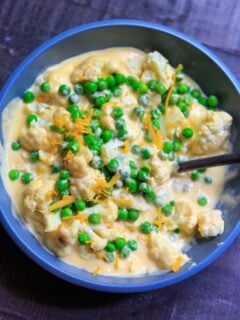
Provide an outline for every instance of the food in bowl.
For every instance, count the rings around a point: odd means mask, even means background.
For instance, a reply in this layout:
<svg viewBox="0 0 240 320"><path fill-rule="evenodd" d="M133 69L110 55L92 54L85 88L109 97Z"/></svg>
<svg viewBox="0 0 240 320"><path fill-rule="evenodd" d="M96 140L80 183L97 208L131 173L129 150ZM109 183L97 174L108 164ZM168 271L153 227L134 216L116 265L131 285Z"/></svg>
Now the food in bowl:
<svg viewBox="0 0 240 320"><path fill-rule="evenodd" d="M148 53L134 48L111 48L79 55L49 68L37 78L32 87L23 93L22 99L14 99L4 111L4 162L2 168L3 178L16 210L43 245L66 262L85 269L93 273L121 276L170 271L176 272L188 261L187 250L200 237L205 238L214 237L224 232L224 222L221 211L215 208L224 185L225 171L223 167L196 170L190 173L177 173L177 163L190 159L223 153L230 150L229 134L232 118L228 113L218 110L218 98L213 95L206 97L197 84L185 74L181 65L174 69L165 57L156 51Z"/></svg>

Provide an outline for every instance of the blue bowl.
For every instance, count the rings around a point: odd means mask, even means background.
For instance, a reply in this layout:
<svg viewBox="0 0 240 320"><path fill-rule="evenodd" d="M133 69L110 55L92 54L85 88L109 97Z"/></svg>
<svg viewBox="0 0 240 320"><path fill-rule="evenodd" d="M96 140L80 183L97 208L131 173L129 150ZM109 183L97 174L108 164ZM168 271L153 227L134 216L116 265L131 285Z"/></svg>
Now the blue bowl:
<svg viewBox="0 0 240 320"><path fill-rule="evenodd" d="M132 20L112 20L92 23L66 31L48 41L32 52L17 68L12 74L2 89L0 96L0 111L15 97L20 96L25 89L30 86L38 74L48 67L65 59L87 51L117 46L131 46L142 49L158 50L169 59L172 65L183 64L186 72L198 82L207 94L214 93L219 96L225 110L233 115L235 123L240 123L240 114L238 110L240 89L238 81L230 71L213 53L198 42L183 34L166 27L148 22ZM193 267L185 266L177 273L167 273L160 275L153 274L136 277L120 277L100 276L92 277L91 273L67 264L57 258L42 247L35 237L28 231L21 220L15 218L11 212L11 201L4 188L2 181L0 181L0 187L1 197L0 202L1 220L7 232L21 249L33 260L45 269L59 277L74 284L96 290L112 292L140 292L160 288L174 284L195 274L207 266L223 253L240 232L240 226L238 210L240 203L236 201L233 207L220 202L217 206L224 210L226 227L222 235L210 241L201 241L187 253L196 263ZM224 192L240 193L239 175L225 186ZM240 150L240 140L238 136L234 145L235 151ZM240 136L240 130L236 131L236 135ZM0 137L2 141L2 132Z"/></svg>

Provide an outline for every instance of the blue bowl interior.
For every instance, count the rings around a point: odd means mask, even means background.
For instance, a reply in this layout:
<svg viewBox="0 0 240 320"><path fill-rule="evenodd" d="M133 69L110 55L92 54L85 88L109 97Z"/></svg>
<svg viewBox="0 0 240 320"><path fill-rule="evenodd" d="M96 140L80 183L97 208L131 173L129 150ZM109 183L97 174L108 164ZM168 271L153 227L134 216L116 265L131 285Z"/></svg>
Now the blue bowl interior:
<svg viewBox="0 0 240 320"><path fill-rule="evenodd" d="M137 21L126 21L108 21L90 24L85 26L72 29L54 38L33 52L17 69L10 78L1 92L0 101L0 111L15 97L21 95L24 90L30 86L38 74L42 72L48 67L65 59L87 51L119 46L128 46L150 50L158 50L168 58L171 64L175 66L182 62L186 73L199 83L202 88L207 94L214 93L220 97L222 108L231 114L234 118L234 151L240 151L240 131L236 125L240 119L240 114L238 110L239 100L239 86L237 81L231 73L211 52L195 41L183 35L168 28L149 23ZM160 275L147 275L131 278L123 278L100 276L93 278L90 273L67 264L63 262L44 249L19 219L15 218L11 213L11 207L10 200L4 188L2 181L0 181L1 198L0 203L2 210L2 221L7 231L28 256L46 269L60 277L73 283L98 290L121 292L142 291L165 286L175 283L188 277L206 266L222 253L238 234L240 229L239 214L237 209L240 204L239 200L232 206L219 202L218 207L223 209L225 218L225 233L216 238L208 241L201 241L191 249L188 253L196 264L190 268L186 264L178 274L168 273ZM239 177L239 172L235 178L226 184L224 193L239 194L240 190ZM0 137L2 141L2 132Z"/></svg>

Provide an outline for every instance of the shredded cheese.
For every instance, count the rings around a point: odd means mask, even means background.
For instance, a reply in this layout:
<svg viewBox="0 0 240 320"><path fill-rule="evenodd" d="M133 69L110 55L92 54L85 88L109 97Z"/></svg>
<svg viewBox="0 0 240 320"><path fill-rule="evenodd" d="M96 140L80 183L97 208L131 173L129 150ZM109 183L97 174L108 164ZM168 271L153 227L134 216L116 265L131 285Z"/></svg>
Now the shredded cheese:
<svg viewBox="0 0 240 320"><path fill-rule="evenodd" d="M100 268L98 265L92 275L93 277L97 277L95 276L100 273Z"/></svg>
<svg viewBox="0 0 240 320"><path fill-rule="evenodd" d="M116 183L120 178L120 174L118 173L116 173L109 182L106 182L105 178L102 176L95 179L96 184L92 186L92 191L94 191L95 192L97 197L95 197L91 200L97 201L99 198L99 196L103 196L107 197L110 196L106 189L111 187L115 185Z"/></svg>
<svg viewBox="0 0 240 320"><path fill-rule="evenodd" d="M143 124L145 129L148 130L153 141L153 142L159 150L162 149L163 145L163 140L161 132L153 127L151 120L151 115L149 114L147 114L144 119Z"/></svg>
<svg viewBox="0 0 240 320"><path fill-rule="evenodd" d="M122 153L128 154L130 152L129 141L127 140L124 141L124 146L122 151L124 152Z"/></svg>
<svg viewBox="0 0 240 320"><path fill-rule="evenodd" d="M61 128L63 128L65 124L65 119L63 117L59 116L54 116L53 119L53 121L56 127Z"/></svg>
<svg viewBox="0 0 240 320"><path fill-rule="evenodd" d="M119 198L112 196L111 197L111 198L117 205L125 207L131 207L132 205L132 200L130 199Z"/></svg>
<svg viewBox="0 0 240 320"><path fill-rule="evenodd" d="M72 135L76 137L79 135L84 134L92 134L92 132L90 126L91 121L93 114L93 109L91 108L87 116L83 118L76 119L75 124L74 122L74 127L67 133L71 135Z"/></svg>
<svg viewBox="0 0 240 320"><path fill-rule="evenodd" d="M69 150L66 154L64 158L65 161L72 160L75 156L76 155Z"/></svg>
<svg viewBox="0 0 240 320"><path fill-rule="evenodd" d="M88 224L88 219L86 214L82 213L78 214L74 216L73 214L73 216L65 217L63 219L64 221L73 220L78 220L82 223Z"/></svg>
<svg viewBox="0 0 240 320"><path fill-rule="evenodd" d="M173 91L176 80L176 76L178 71L183 69L183 67L180 63L175 70L173 77L173 80L168 92L165 103L166 108L166 112L169 104L169 102L172 94L172 90Z"/></svg>
<svg viewBox="0 0 240 320"><path fill-rule="evenodd" d="M57 195L57 192L53 189L54 190L50 190L46 192L45 196L45 200L48 201L52 198L53 195Z"/></svg>
<svg viewBox="0 0 240 320"><path fill-rule="evenodd" d="M76 201L76 197L71 195L67 195L63 197L63 199L49 206L49 210L52 211L56 209L60 209L66 206L75 202Z"/></svg>
<svg viewBox="0 0 240 320"><path fill-rule="evenodd" d="M114 265L115 269L118 269L119 267L119 255L117 251L116 253L116 257L115 258Z"/></svg>
<svg viewBox="0 0 240 320"><path fill-rule="evenodd" d="M181 255L179 256L178 257L174 263L171 267L171 270L174 272L178 272L181 266L184 261L183 255L182 257Z"/></svg>

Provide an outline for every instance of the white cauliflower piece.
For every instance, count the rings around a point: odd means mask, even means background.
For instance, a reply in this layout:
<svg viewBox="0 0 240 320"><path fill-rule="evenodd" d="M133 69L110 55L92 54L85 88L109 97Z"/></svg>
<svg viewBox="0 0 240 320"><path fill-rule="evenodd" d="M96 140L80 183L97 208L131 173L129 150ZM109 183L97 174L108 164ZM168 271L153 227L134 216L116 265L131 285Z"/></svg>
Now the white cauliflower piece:
<svg viewBox="0 0 240 320"><path fill-rule="evenodd" d="M56 156L58 155L52 154L53 153L47 151L39 150L39 160L43 163L47 165L51 165L55 162L56 162L58 157Z"/></svg>
<svg viewBox="0 0 240 320"><path fill-rule="evenodd" d="M195 139L194 144L192 148L192 151L197 154L207 154L211 152L222 150L227 139L229 135L229 129L231 125L232 121L232 117L227 113L223 111L215 112L217 111L208 111L208 114L204 124L201 127L198 133L198 137Z"/></svg>
<svg viewBox="0 0 240 320"><path fill-rule="evenodd" d="M58 118L59 120L60 118L62 123L63 121L63 126L68 129L70 129L72 126L72 122L70 112L69 112L64 108L62 108L58 107L54 113L53 115L53 119L55 118L57 123Z"/></svg>
<svg viewBox="0 0 240 320"><path fill-rule="evenodd" d="M90 56L82 62L75 68L70 76L71 82L75 83L81 81L79 82L91 80L96 81L100 78L102 77L102 70L104 66L109 62L105 59L101 59L95 56Z"/></svg>
<svg viewBox="0 0 240 320"><path fill-rule="evenodd" d="M21 130L19 140L22 146L29 151L37 150L41 149L46 150L48 147L48 134L47 129L36 126L29 125L31 126L28 128L24 128Z"/></svg>
<svg viewBox="0 0 240 320"><path fill-rule="evenodd" d="M113 241L116 237L116 232L115 230L111 228L107 228L106 226L102 225L93 225L92 228L94 232L102 238L105 238L109 240L107 241Z"/></svg>
<svg viewBox="0 0 240 320"><path fill-rule="evenodd" d="M116 130L115 125L115 122L112 116L113 106L110 106L110 105L102 109L103 113L102 114L100 121L102 127L108 129L112 130L115 134Z"/></svg>
<svg viewBox="0 0 240 320"><path fill-rule="evenodd" d="M193 210L188 201L178 201L175 206L174 221L178 224L181 229L182 230L188 234L192 234L195 230L197 225L198 219L197 213Z"/></svg>
<svg viewBox="0 0 240 320"><path fill-rule="evenodd" d="M61 218L59 213L54 213L48 212L50 213L46 213L43 215L43 219L45 227L45 232L49 232L54 230L58 228L58 227L61 223Z"/></svg>
<svg viewBox="0 0 240 320"><path fill-rule="evenodd" d="M159 268L162 269L171 269L171 268L174 264L180 255L182 255L181 251L179 251L176 247L169 239L165 234L160 234L162 233L157 234L153 232L152 232L149 237L148 245L149 251L149 257L156 262Z"/></svg>
<svg viewBox="0 0 240 320"><path fill-rule="evenodd" d="M155 72L157 79L165 85L167 89L169 88L172 82L173 74L174 74L174 70L170 65L167 59L157 51L152 52L147 54L147 59L145 65L145 69L149 69Z"/></svg>
<svg viewBox="0 0 240 320"><path fill-rule="evenodd" d="M224 221L222 218L222 212L219 210L213 210L211 211L203 211L198 213L198 229L202 237L214 237L218 235L223 233L224 229Z"/></svg>
<svg viewBox="0 0 240 320"><path fill-rule="evenodd" d="M102 238L95 233L90 227L86 227L85 231L88 233L91 239L90 245L91 249L95 252L102 250L106 247L107 243L107 239L106 238Z"/></svg>
<svg viewBox="0 0 240 320"><path fill-rule="evenodd" d="M72 159L67 161L66 160L66 165L67 169L68 169L73 177L80 178L88 174L90 169L88 166L88 163L92 160L93 156L89 149L84 146L81 146L79 154Z"/></svg>
<svg viewBox="0 0 240 320"><path fill-rule="evenodd" d="M156 183L157 184L162 184L169 180L172 172L173 172L173 166L174 168L173 162L169 161L164 161L160 159L155 155L154 155L151 160L150 163L152 170L152 175L153 179Z"/></svg>
<svg viewBox="0 0 240 320"><path fill-rule="evenodd" d="M107 143L103 145L101 151L102 149L102 160L104 164L106 164L119 153L119 151L118 149L124 145L123 141L122 141L118 139L112 139Z"/></svg>

